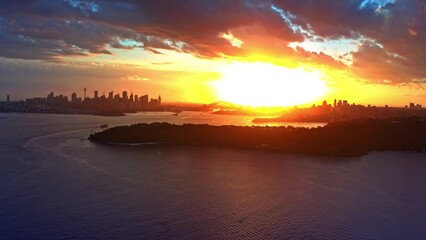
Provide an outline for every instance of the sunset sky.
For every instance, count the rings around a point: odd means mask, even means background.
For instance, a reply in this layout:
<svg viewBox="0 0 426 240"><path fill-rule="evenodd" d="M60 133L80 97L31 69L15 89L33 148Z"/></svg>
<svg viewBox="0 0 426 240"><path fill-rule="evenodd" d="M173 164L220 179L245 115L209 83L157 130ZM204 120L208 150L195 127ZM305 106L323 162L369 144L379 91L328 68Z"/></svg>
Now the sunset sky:
<svg viewBox="0 0 426 240"><path fill-rule="evenodd" d="M51 92L68 95L75 91L81 96L85 86L90 94L96 89L101 93L131 91L137 94L146 93L153 97L161 95L165 102L190 102L207 103L222 100L255 106L284 106L310 104L336 98L364 104L403 106L411 102L426 104L426 0L147 0L17 0L13 1L0 1L0 100L4 101L9 93L13 100L46 95Z"/></svg>

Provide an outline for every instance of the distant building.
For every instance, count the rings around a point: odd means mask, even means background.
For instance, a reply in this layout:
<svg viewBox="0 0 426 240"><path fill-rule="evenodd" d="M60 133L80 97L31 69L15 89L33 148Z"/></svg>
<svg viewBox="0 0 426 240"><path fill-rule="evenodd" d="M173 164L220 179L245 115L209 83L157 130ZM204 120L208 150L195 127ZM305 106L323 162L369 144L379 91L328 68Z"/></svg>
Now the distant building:
<svg viewBox="0 0 426 240"><path fill-rule="evenodd" d="M157 108L161 106L161 97L160 95L157 99L153 98L151 98L148 104L150 108ZM146 97L147 98L148 98L147 94Z"/></svg>
<svg viewBox="0 0 426 240"><path fill-rule="evenodd" d="M422 107L422 105L413 103L410 103L409 108L414 109L421 109Z"/></svg>
<svg viewBox="0 0 426 240"><path fill-rule="evenodd" d="M141 105L143 106L147 106L149 97L148 95L144 95L140 97L139 100Z"/></svg>
<svg viewBox="0 0 426 240"><path fill-rule="evenodd" d="M123 91L122 93L122 97L124 100L128 100L128 95L127 91Z"/></svg>
<svg viewBox="0 0 426 240"><path fill-rule="evenodd" d="M7 101L9 104L10 100L10 95L7 95Z"/></svg>
<svg viewBox="0 0 426 240"><path fill-rule="evenodd" d="M84 88L84 101L87 97L86 93L87 89L85 88Z"/></svg>
<svg viewBox="0 0 426 240"><path fill-rule="evenodd" d="M113 91L111 91L110 93L109 91L108 98L110 100L112 100L114 95L113 96Z"/></svg>
<svg viewBox="0 0 426 240"><path fill-rule="evenodd" d="M74 91L74 93L72 93L71 98L71 102L76 103L77 101L77 95Z"/></svg>
<svg viewBox="0 0 426 240"><path fill-rule="evenodd" d="M118 94L114 95L114 100L120 100L120 96L121 95Z"/></svg>
<svg viewBox="0 0 426 240"><path fill-rule="evenodd" d="M97 90L95 90L94 93L94 98L97 99L99 98L99 94Z"/></svg>
<svg viewBox="0 0 426 240"><path fill-rule="evenodd" d="M348 107L349 105L347 100L343 100L343 107Z"/></svg>

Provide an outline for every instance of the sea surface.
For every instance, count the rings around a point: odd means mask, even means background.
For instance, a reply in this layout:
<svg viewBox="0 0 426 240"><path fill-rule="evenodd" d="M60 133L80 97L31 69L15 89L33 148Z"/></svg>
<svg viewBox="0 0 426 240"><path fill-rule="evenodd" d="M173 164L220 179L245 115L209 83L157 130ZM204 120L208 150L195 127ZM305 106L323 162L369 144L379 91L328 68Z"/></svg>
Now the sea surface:
<svg viewBox="0 0 426 240"><path fill-rule="evenodd" d="M99 145L86 140L91 132L100 131L100 125L105 124L111 126L143 122L200 123L239 125L251 125L251 117L215 115L195 112L185 112L177 116L167 113L141 113L120 117L42 114L0 114L0 239L360 239L426 239L426 155L421 153L374 152L362 157L344 158L312 156L227 148L176 146L115 147ZM313 127L321 124L301 125Z"/></svg>

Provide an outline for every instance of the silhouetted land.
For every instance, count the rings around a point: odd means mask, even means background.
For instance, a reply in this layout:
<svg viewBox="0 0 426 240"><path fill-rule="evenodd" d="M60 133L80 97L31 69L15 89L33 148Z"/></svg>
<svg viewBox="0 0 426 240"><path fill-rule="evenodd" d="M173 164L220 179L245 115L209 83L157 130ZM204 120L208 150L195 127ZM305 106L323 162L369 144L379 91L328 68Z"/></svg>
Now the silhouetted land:
<svg viewBox="0 0 426 240"><path fill-rule="evenodd" d="M106 144L138 144L151 143L220 146L274 150L296 153L357 156L365 154L371 151L419 151L424 152L426 148L426 118L395 118L391 119L369 119L334 122L323 127L313 128L276 127L242 126L220 126L185 124L181 125L174 125L166 123L140 124L116 127L92 135L88 138L94 142Z"/></svg>
<svg viewBox="0 0 426 240"><path fill-rule="evenodd" d="M421 107L408 107L404 108L386 107L365 107L361 105L355 105L339 106L333 107L329 105L322 105L309 108L294 109L285 113L278 117L259 117L254 119L253 123L257 124L289 122L323 122L346 121L369 118L380 119L398 118L421 117L426 118L426 109Z"/></svg>

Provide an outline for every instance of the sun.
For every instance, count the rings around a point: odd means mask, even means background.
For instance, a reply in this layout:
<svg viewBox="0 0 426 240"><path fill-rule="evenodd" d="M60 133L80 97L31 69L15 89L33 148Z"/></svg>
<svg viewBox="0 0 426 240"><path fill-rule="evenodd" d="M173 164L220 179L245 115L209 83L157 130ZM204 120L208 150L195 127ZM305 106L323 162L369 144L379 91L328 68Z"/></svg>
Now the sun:
<svg viewBox="0 0 426 240"><path fill-rule="evenodd" d="M221 70L222 76L218 81L212 82L220 100L226 101L246 106L257 107L292 106L304 104L314 101L325 94L327 90L326 82L322 78L322 74L317 71L309 71L303 68L291 69L274 65L269 63L265 63L257 62L253 63L243 62L235 62L225 67Z"/></svg>

